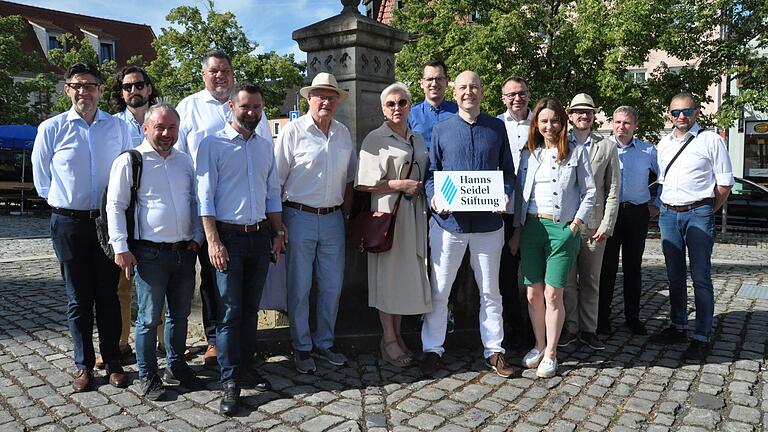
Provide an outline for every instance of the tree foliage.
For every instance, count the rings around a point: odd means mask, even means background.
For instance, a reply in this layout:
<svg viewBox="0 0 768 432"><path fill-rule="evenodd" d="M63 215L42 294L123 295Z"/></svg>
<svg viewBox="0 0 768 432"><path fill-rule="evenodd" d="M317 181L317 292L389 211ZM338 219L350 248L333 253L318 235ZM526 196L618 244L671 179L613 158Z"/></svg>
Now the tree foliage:
<svg viewBox="0 0 768 432"><path fill-rule="evenodd" d="M24 124L37 125L50 110L47 95L54 93L56 79L49 74L42 73L43 69L42 64L37 56L23 51L21 42L25 34L25 22L18 16L0 17L0 124ZM23 74L32 74L31 80L15 81L14 77ZM37 96L31 104L30 96Z"/></svg>
<svg viewBox="0 0 768 432"><path fill-rule="evenodd" d="M673 95L683 90L692 92L702 101L708 101L707 89L727 75L741 77L745 84L740 95L724 97L723 106L716 117L710 112L702 121L706 124L716 121L722 126L730 126L738 107L748 104L764 108L768 100L767 61L758 51L766 49L768 29L768 4L763 0L713 0L704 2L695 0L583 0L567 2L552 0L434 0L409 2L396 13L394 26L414 34L416 41L407 45L397 56L397 77L408 84L417 96L421 92L417 84L423 62L432 59L444 59L452 77L461 70L472 69L479 73L485 84L484 110L495 113L504 109L500 99L500 87L509 76L522 76L529 82L533 101L546 96L558 97L565 105L578 92L587 92L610 114L618 105L633 105L641 114L640 135L655 136L664 126L664 110ZM627 74L629 69L641 67L656 50L661 50L693 66L671 71L665 63L649 73L648 80L637 82ZM720 38L722 28L728 29L727 37Z"/></svg>
<svg viewBox="0 0 768 432"><path fill-rule="evenodd" d="M293 55L279 55L274 52L255 54L258 44L248 38L232 12L219 13L215 10L213 1L209 0L205 18L196 6L182 6L172 9L166 18L174 27L164 27L161 34L153 44L158 56L150 65L148 71L166 99L176 103L184 97L204 88L201 73L201 60L205 53L211 49L221 49L232 57L236 80L246 79L258 84L263 88L268 117L278 115L287 89L302 83L301 68L295 63Z"/></svg>

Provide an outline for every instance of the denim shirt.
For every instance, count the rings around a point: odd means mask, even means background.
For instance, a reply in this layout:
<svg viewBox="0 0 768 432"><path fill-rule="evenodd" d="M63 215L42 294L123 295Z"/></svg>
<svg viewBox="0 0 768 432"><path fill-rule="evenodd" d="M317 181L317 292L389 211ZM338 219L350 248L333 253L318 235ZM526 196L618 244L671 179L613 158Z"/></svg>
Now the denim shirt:
<svg viewBox="0 0 768 432"><path fill-rule="evenodd" d="M510 197L514 187L515 177L515 168L509 145L505 127L502 121L481 112L473 124L468 123L458 115L436 124L432 136L432 146L429 151L429 166L424 187L430 204L434 194L434 171L468 171L503 170L505 193ZM443 216L433 213L432 218L445 230L457 233L470 233L491 232L502 228L502 215L490 212L456 212Z"/></svg>
<svg viewBox="0 0 768 432"><path fill-rule="evenodd" d="M588 150L582 145L576 146L569 142L569 153L566 159L557 165L552 176L553 184L553 215L556 223L569 222L576 218L586 222L591 210L595 203L595 186L590 164ZM521 155L516 186L514 220L514 226L520 226L524 224L528 211L528 205L532 195L535 175L541 165L535 155L525 148Z"/></svg>

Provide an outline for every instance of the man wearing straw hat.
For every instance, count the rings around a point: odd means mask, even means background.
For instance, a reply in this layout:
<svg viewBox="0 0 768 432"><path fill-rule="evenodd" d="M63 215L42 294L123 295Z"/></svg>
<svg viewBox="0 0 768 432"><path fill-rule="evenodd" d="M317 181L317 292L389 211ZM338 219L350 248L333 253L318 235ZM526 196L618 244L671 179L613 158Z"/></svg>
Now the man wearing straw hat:
<svg viewBox="0 0 768 432"><path fill-rule="evenodd" d="M596 334L599 302L599 281L606 240L613 232L618 212L620 184L620 166L617 147L608 140L604 140L591 132L595 116L598 110L589 94L581 93L575 96L566 110L572 127L569 139L572 144L585 146L589 152L590 164L596 188L595 205L581 230L581 245L576 265L572 266L568 284L564 294L564 302L566 313L566 320L558 346L567 346L577 339L594 350L602 350L606 347Z"/></svg>
<svg viewBox="0 0 768 432"><path fill-rule="evenodd" d="M313 356L321 358L335 366L343 366L347 361L346 357L333 349L335 326L344 273L345 249L344 221L350 210L357 161L349 130L334 118L338 105L349 95L339 87L335 77L328 73L319 73L313 80L311 85L301 89L300 94L309 101L309 112L286 126L277 138L275 156L282 190L283 220L288 232L287 263L287 298L290 329L296 369L301 373L313 373L316 368ZM310 290L312 284L313 270L317 281L316 328L314 333L310 333L309 316Z"/></svg>

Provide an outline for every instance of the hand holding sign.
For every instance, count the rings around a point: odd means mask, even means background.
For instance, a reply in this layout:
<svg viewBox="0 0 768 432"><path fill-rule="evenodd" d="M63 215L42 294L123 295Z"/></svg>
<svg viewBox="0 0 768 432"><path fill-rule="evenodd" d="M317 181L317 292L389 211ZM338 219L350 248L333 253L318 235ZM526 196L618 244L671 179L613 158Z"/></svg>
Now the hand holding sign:
<svg viewBox="0 0 768 432"><path fill-rule="evenodd" d="M432 206L438 214L443 214L440 210L449 212L480 211L489 211L499 213L505 212L508 204L508 197L505 193L503 175L502 171L434 171L435 193Z"/></svg>

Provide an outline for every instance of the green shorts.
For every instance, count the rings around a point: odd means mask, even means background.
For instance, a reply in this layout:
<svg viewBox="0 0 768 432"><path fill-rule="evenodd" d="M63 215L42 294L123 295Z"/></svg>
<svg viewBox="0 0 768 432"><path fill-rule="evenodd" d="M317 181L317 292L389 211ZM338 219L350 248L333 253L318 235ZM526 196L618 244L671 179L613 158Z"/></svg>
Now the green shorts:
<svg viewBox="0 0 768 432"><path fill-rule="evenodd" d="M578 233L574 236L569 227L570 222L560 223L544 218L539 218L529 215L522 228L520 241L521 269L524 284L529 285L543 281L556 288L565 288L567 284L569 271L576 259L580 248L581 237Z"/></svg>

